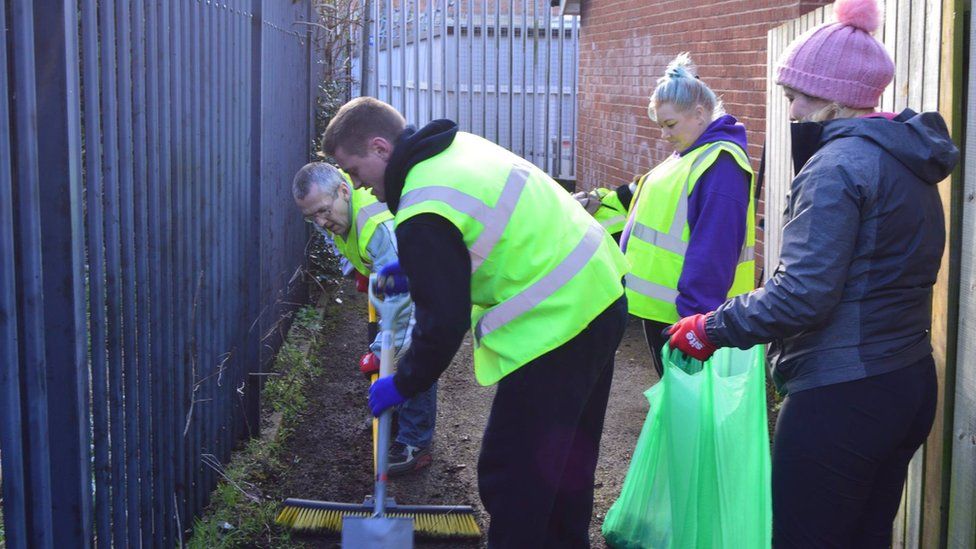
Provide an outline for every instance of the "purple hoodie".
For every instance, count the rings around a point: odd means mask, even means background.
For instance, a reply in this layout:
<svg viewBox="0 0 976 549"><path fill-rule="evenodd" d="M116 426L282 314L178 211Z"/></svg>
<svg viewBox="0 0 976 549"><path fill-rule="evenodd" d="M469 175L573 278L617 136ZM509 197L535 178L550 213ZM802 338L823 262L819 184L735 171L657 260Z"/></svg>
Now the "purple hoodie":
<svg viewBox="0 0 976 549"><path fill-rule="evenodd" d="M749 201L749 176L728 153L722 153L712 166L698 180L689 198L688 222L690 230L690 238L681 275L678 282L677 310L681 317L712 311L727 300L746 233L746 219ZM706 143L728 140L747 150L746 128L730 115L724 115L711 123L691 147L676 154L682 156ZM629 222L621 238L621 247L625 252L631 225Z"/></svg>

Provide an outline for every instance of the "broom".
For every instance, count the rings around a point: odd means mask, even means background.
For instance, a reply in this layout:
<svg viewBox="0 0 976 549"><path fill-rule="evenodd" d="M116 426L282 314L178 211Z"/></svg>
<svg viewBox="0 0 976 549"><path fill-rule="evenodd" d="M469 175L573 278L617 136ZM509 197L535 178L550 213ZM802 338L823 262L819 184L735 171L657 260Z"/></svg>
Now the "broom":
<svg viewBox="0 0 976 549"><path fill-rule="evenodd" d="M282 508L276 518L276 523L297 531L341 533L344 518L375 516L377 508L383 509L383 517L412 519L414 533L426 537L439 538L480 537L481 532L474 518L474 508L466 505L399 505L391 498L383 498L383 505L378 505L372 496L367 496L362 504L341 503L289 498L283 502ZM375 325L374 303L382 310L381 319L390 335L382 340L385 344L381 354L381 372L384 368L383 362L392 362L392 348L393 331L391 327L393 320L401 310L410 303L405 301L394 309L384 301L376 299L373 294L374 279L369 284L370 324ZM379 450L377 443L377 421L374 419L374 469ZM377 485L382 485L385 494L386 470L376 473Z"/></svg>

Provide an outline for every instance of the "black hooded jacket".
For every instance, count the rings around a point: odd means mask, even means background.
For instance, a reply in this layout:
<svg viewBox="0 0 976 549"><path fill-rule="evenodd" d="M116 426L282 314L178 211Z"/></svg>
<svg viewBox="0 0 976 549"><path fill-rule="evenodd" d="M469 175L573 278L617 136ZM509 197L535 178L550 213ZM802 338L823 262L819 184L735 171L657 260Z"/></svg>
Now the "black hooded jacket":
<svg viewBox="0 0 976 549"><path fill-rule="evenodd" d="M412 217L396 227L400 265L410 281L410 291L415 307L415 324L410 347L398 363L393 382L403 396L410 397L430 387L450 364L470 327L471 301L471 266L469 253L459 230L448 220L435 214L423 214ZM443 151L451 144L458 130L454 121L436 120L417 131L409 126L396 142L384 176L387 205L391 212L396 213L407 174L414 165Z"/></svg>
<svg viewBox="0 0 976 549"><path fill-rule="evenodd" d="M793 149L798 173L792 182L779 266L764 287L725 302L706 323L707 336L718 345L745 348L761 343L769 343L774 380L782 393L791 392L878 375L913 364L930 353L931 298L944 247L945 236L943 208L936 184L948 177L960 157L939 114L905 111L893 119L881 117L839 119L823 123L794 123Z"/></svg>

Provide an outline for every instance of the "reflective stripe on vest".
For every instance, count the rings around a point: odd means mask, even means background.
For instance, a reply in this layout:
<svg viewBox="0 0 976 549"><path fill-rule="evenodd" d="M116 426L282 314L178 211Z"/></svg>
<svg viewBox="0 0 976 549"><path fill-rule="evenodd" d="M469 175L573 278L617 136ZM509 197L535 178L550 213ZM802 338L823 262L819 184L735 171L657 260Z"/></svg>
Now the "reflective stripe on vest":
<svg viewBox="0 0 976 549"><path fill-rule="evenodd" d="M529 176L529 167L516 162L513 166L495 206L489 206L479 199L451 187L441 186L431 186L410 191L402 196L399 208L404 209L424 201L433 200L442 202L480 222L484 228L478 239L471 245L469 252L471 259L471 272L474 273L491 253L506 228Z"/></svg>
<svg viewBox="0 0 976 549"><path fill-rule="evenodd" d="M652 298L658 299L664 301L674 302L677 298L679 294L677 290L645 280L632 273L625 275L627 288Z"/></svg>
<svg viewBox="0 0 976 549"><path fill-rule="evenodd" d="M601 226L608 230L609 230L618 224L626 223L626 217L622 215L605 219L600 221Z"/></svg>
<svg viewBox="0 0 976 549"><path fill-rule="evenodd" d="M531 310L534 306L560 289L582 269L597 251L603 241L604 230L595 224L591 224L578 244L563 261L538 281L490 310L479 320L475 328L474 335L478 340L522 314Z"/></svg>
<svg viewBox="0 0 976 549"><path fill-rule="evenodd" d="M387 207L385 203L375 202L360 209L356 216L357 234L361 234L366 224L370 218L383 212Z"/></svg>

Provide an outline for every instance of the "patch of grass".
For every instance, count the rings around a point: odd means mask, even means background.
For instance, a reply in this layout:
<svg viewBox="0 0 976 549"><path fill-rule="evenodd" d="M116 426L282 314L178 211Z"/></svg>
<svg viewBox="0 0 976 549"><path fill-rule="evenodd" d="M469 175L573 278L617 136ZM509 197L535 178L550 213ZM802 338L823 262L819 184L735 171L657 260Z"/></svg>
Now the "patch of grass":
<svg viewBox="0 0 976 549"><path fill-rule="evenodd" d="M315 307L307 306L296 312L295 320L286 341L279 350L273 370L277 375L270 378L262 392L262 403L266 413L279 412L282 416L281 426L273 439L251 439L243 450L235 453L218 486L211 496L211 502L204 516L195 521L189 547L201 549L247 547L302 547L291 539L289 531L278 527L274 521L280 504L277 498L262 494L259 487L271 483L284 473L285 467L281 460L282 444L292 432L307 404L304 389L322 371L308 359L308 349L315 349L320 343L320 334L323 326L321 314Z"/></svg>
<svg viewBox="0 0 976 549"><path fill-rule="evenodd" d="M302 390L305 385L321 373L321 368L313 365L306 359L305 355L293 342L289 341L284 344L279 352L278 359L279 368L275 369L282 375L274 377L267 382L264 389L264 396L268 407L283 414L283 425L291 425L296 421L299 414L307 407L307 400Z"/></svg>
<svg viewBox="0 0 976 549"><path fill-rule="evenodd" d="M0 547L5 546L5 533L3 517L3 512L2 503L0 503Z"/></svg>

